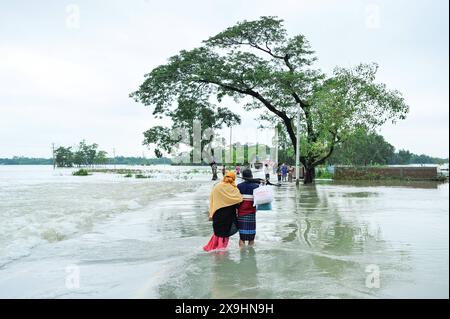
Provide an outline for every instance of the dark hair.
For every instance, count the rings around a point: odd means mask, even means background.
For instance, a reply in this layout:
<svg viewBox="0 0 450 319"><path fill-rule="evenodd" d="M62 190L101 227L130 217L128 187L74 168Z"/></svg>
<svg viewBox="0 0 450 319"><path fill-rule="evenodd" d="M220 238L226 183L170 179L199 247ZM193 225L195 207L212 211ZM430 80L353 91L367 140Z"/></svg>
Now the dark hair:
<svg viewBox="0 0 450 319"><path fill-rule="evenodd" d="M245 179L249 179L253 178L253 175L251 169L247 168L242 172L242 177Z"/></svg>

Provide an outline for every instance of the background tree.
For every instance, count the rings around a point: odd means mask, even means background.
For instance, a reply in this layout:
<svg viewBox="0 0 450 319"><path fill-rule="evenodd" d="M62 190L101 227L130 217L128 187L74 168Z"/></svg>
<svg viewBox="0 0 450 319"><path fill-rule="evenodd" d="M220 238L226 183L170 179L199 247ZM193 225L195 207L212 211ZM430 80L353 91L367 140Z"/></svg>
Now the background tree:
<svg viewBox="0 0 450 319"><path fill-rule="evenodd" d="M393 159L392 162L394 164L401 165L410 164L412 159L413 155L410 151L406 150L399 150L399 152L395 154Z"/></svg>
<svg viewBox="0 0 450 319"><path fill-rule="evenodd" d="M87 159L86 150L87 146L85 141L84 140L79 143L79 144L76 151L75 151L73 159L74 163L77 167L79 167L83 165L87 165Z"/></svg>
<svg viewBox="0 0 450 319"><path fill-rule="evenodd" d="M99 165L104 165L108 163L109 161L108 157L107 156L107 152L101 150L97 152L95 156L94 164Z"/></svg>
<svg viewBox="0 0 450 319"><path fill-rule="evenodd" d="M85 164L88 165L93 165L95 164L98 153L97 154L98 144L95 143L91 145L84 145L83 151L85 155Z"/></svg>
<svg viewBox="0 0 450 319"><path fill-rule="evenodd" d="M63 147L61 146L56 149L54 154L55 158L55 162L58 168L59 167L72 167L73 165L73 154L71 149L73 148L69 147Z"/></svg>
<svg viewBox="0 0 450 319"><path fill-rule="evenodd" d="M177 102L177 107L173 109L155 108L153 114L158 117L165 116L171 119L173 124L172 128L160 126L156 126L144 132L144 140L143 144L148 146L155 144L157 148L155 150L155 155L159 158L163 156L162 150L170 153L174 153L174 146L183 141L183 137L173 133L173 129L185 129L188 133L186 144L193 145L194 122L196 120L201 122L201 131L204 132L207 128L216 129L220 129L225 125L228 127L242 123L240 117L224 107L216 107L207 101L179 98ZM202 140L201 149L212 140L213 136L208 139ZM191 150L191 157L193 156Z"/></svg>
<svg viewBox="0 0 450 319"><path fill-rule="evenodd" d="M305 134L300 161L305 165L305 183L311 183L314 178L314 167L324 163L331 155L336 145L343 141L358 127L364 126L368 129L374 129L389 120L393 122L406 116L408 108L399 92L388 90L384 84L375 82L375 76L378 68L376 64L362 64L351 69L337 68L330 77L313 68L316 57L304 35L289 37L283 26L283 21L274 17L262 17L255 21L243 21L206 40L203 46L189 51L182 51L177 55L170 58L167 64L157 67L145 76L145 80L138 90L130 95L136 100L154 107L154 115L162 115L173 110L175 100L208 101L214 96L220 103L223 97L228 96L245 103L244 108L248 111L258 109L262 111L261 122L273 125L281 123L293 146L297 143L294 120L299 107L303 112L302 129Z"/></svg>
<svg viewBox="0 0 450 319"><path fill-rule="evenodd" d="M284 130L282 125L278 124L278 162L281 163L285 163L291 165L295 164L295 150L290 140L288 135L286 134L286 130Z"/></svg>
<svg viewBox="0 0 450 319"><path fill-rule="evenodd" d="M357 165L361 166L374 165L384 165L389 164L391 159L394 155L395 149L392 145L385 141L384 137L374 132L369 131L363 127L355 130L344 142L337 146L332 156L329 159L327 163L341 165Z"/></svg>
<svg viewBox="0 0 450 319"><path fill-rule="evenodd" d="M76 151L73 154L72 159L72 163L78 167L83 166L88 166L96 164L105 164L107 161L106 157L107 153L104 151L98 151L98 144L94 143L90 145L84 140L78 144Z"/></svg>

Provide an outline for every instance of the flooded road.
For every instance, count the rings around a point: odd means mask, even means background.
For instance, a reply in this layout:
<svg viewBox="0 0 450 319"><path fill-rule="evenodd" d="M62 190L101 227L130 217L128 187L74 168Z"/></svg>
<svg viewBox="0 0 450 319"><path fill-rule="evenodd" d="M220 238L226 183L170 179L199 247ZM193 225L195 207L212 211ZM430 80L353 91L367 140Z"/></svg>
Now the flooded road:
<svg viewBox="0 0 450 319"><path fill-rule="evenodd" d="M2 234L0 242L0 298L433 298L448 298L449 184L415 183L389 185L356 183L339 184L329 181L320 181L312 186L286 184L276 189L273 210L257 212L257 235L254 249L238 249L238 236L232 236L227 252L207 253L202 251L213 230L207 219L209 191L212 185L207 170L170 167L159 171L160 178L138 181L110 174L98 174L84 178L54 173L50 170L35 172L32 184L29 179L13 181L4 168L0 168L0 213ZM79 217L84 222L77 226Z"/></svg>

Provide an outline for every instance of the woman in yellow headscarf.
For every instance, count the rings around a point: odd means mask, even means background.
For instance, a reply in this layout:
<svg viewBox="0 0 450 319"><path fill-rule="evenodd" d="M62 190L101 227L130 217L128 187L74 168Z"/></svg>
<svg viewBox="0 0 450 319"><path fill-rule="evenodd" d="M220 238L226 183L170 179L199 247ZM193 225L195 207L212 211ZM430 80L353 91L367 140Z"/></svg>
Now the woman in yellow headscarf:
<svg viewBox="0 0 450 319"><path fill-rule="evenodd" d="M234 172L227 172L221 182L213 186L210 197L209 219L213 221L213 227L214 233L209 242L204 248L205 251L226 248L228 244L229 237L233 235L238 231L237 226L237 208L243 199L235 183L236 176Z"/></svg>

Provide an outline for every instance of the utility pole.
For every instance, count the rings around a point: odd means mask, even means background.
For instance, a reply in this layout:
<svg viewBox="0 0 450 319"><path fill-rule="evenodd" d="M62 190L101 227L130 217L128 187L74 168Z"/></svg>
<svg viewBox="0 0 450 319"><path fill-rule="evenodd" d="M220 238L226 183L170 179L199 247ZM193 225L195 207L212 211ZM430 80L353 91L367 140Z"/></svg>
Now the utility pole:
<svg viewBox="0 0 450 319"><path fill-rule="evenodd" d="M275 133L274 131L275 135L275 165L279 166L278 165L278 155L279 141L278 130L278 126L276 126L274 127Z"/></svg>
<svg viewBox="0 0 450 319"><path fill-rule="evenodd" d="M297 125L296 152L296 185L298 186L300 182L300 136L301 115L301 109L299 105L297 115Z"/></svg>
<svg viewBox="0 0 450 319"><path fill-rule="evenodd" d="M52 158L53 166L53 170L55 170L56 163L55 162L55 143L52 143Z"/></svg>
<svg viewBox="0 0 450 319"><path fill-rule="evenodd" d="M115 148L113 148L113 157L114 169L116 169L116 157Z"/></svg>
<svg viewBox="0 0 450 319"><path fill-rule="evenodd" d="M233 162L233 152L232 137L232 127L230 127L230 164L234 163Z"/></svg>

